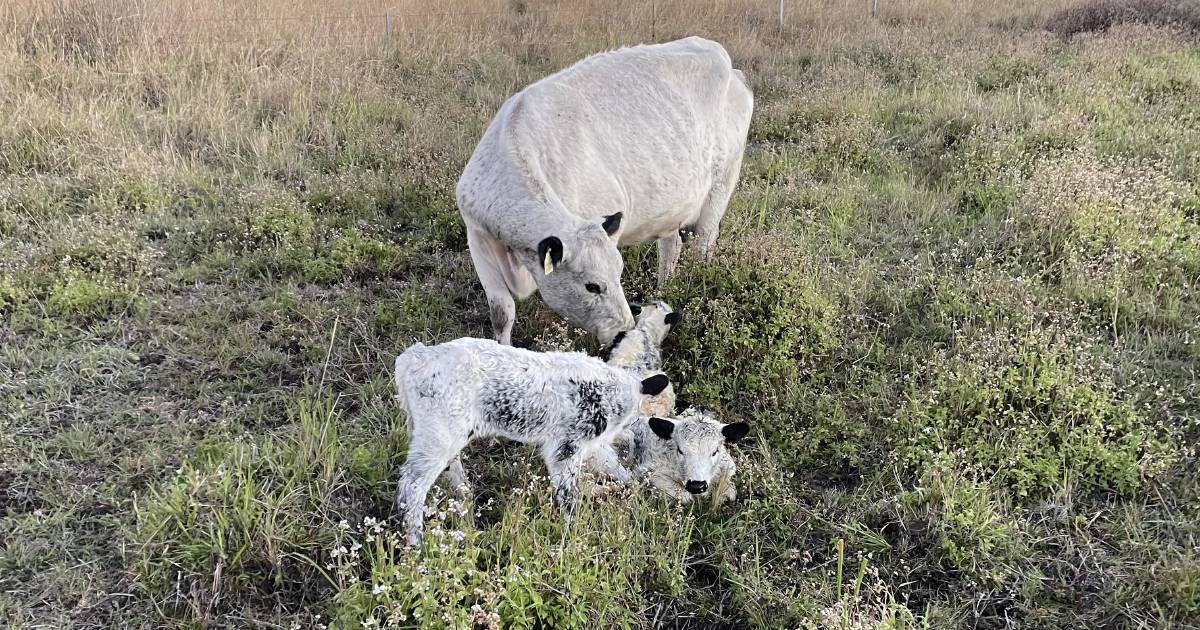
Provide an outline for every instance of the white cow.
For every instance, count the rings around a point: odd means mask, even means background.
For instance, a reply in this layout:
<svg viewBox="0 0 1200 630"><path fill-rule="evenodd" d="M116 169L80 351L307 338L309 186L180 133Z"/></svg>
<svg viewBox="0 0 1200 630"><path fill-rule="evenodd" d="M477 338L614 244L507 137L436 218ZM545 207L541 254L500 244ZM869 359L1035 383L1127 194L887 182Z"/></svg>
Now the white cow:
<svg viewBox="0 0 1200 630"><path fill-rule="evenodd" d="M708 258L717 238L719 224L738 178L753 107L753 96L722 45L696 36L663 44L636 46L593 55L520 91L505 102L483 136L457 184L456 196L466 227L471 256L489 303L493 334L500 343L510 344L516 299L525 299L538 289L546 303L568 321L589 331L605 344L635 323L620 284L623 261L616 247L658 240L660 285L679 261L682 231L695 232L698 251Z"/></svg>

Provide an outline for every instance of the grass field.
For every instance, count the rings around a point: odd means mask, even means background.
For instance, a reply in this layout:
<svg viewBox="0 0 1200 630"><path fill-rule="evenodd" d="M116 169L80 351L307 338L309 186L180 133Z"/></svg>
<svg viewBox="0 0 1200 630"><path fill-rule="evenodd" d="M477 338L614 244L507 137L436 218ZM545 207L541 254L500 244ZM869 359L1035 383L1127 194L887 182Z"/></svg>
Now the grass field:
<svg viewBox="0 0 1200 630"><path fill-rule="evenodd" d="M773 1L654 2L452 1L433 11L415 0L388 10L360 3L208 3L65 0L3 5L0 18L0 627L216 627L839 628L1200 628L1200 294L1200 7L1186 2L1002 3L881 0L878 19L866 17L867 2L788 2L783 30ZM601 489L568 527L549 510L546 473L524 447L476 443L465 460L477 493L467 504L442 496L421 554L398 550L389 507L406 440L387 369L407 344L488 335L486 302L471 268L453 185L489 119L511 92L595 50L693 34L719 39L745 72L758 100L747 155L714 261L687 260L662 292L654 288L655 251L628 249L624 286L634 301L663 297L689 315L667 340L667 368L683 397L753 423L753 434L737 449L739 498L733 506L678 508L645 488ZM535 299L521 305L513 341L526 347L596 349Z"/></svg>

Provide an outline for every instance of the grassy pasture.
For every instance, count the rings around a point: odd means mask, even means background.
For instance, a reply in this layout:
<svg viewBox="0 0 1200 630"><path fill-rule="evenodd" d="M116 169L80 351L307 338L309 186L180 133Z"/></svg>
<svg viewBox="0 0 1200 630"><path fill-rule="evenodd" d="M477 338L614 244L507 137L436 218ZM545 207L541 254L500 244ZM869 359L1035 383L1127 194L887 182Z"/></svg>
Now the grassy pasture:
<svg viewBox="0 0 1200 630"><path fill-rule="evenodd" d="M1146 628L1200 628L1200 380L1200 10L1194 2L881 1L878 19L868 19L865 2L788 2L781 30L773 1L572 2L567 0L401 2L385 11L372 3L41 0L0 6L0 627L199 627ZM628 249L625 288L634 300L663 297L689 314L668 339L667 368L682 396L754 423L752 437L737 450L740 498L732 507L676 507L644 488L600 488L569 526L549 512L546 473L524 448L498 443L473 445L465 461L476 488L472 501L439 496L422 553L398 551L388 510L406 443L387 368L407 344L488 335L486 303L472 271L453 197L454 182L490 117L511 92L595 50L694 33L724 42L757 94L751 141L714 261L688 260L660 292L652 247ZM526 347L596 349L534 299L521 305L514 341Z"/></svg>

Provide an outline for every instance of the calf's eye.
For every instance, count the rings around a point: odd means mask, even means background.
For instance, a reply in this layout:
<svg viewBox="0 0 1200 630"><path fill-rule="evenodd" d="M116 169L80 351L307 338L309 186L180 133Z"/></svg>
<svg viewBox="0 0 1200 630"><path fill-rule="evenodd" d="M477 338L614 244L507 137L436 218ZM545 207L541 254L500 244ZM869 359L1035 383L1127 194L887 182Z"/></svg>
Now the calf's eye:
<svg viewBox="0 0 1200 630"><path fill-rule="evenodd" d="M682 451L678 446L676 447L677 453L678 453L682 455Z"/></svg>
<svg viewBox="0 0 1200 630"><path fill-rule="evenodd" d="M595 283L585 283L585 289L589 292L595 294L601 294L601 289L599 285Z"/></svg>

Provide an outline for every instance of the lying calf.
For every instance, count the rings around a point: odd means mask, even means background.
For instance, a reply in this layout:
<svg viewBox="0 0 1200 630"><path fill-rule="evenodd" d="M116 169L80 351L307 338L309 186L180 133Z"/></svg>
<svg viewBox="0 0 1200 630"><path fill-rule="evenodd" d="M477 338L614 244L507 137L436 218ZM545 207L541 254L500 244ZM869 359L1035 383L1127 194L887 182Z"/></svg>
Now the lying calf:
<svg viewBox="0 0 1200 630"><path fill-rule="evenodd" d="M632 435L625 460L631 467L634 475L645 477L656 487L683 502L689 502L696 495L702 495L713 489L725 501L736 500L736 489L733 481L736 465L726 446L743 438L750 430L746 422L723 424L707 413L690 407L677 418L672 419L657 417L640 420L629 429Z"/></svg>
<svg viewBox="0 0 1200 630"><path fill-rule="evenodd" d="M610 445L614 437L636 420L645 397L660 394L670 383L663 373L645 377L631 370L614 367L581 353L549 352L544 354L502 345L491 340L464 338L434 346L416 343L395 359L395 377L399 402L407 410L408 456L401 469L396 501L398 510L402 512L409 544L419 544L422 535L424 503L428 492L444 469L459 483L464 482L459 452L473 439L499 436L539 447L555 490L554 503L570 515L577 501L578 472L585 457L595 448Z"/></svg>
<svg viewBox="0 0 1200 630"><path fill-rule="evenodd" d="M722 424L706 412L689 407L679 419L671 420L664 417L673 416L676 402L673 388L669 387L658 396L646 398L642 406L643 417L616 437L612 447L598 447L589 459L588 466L626 483L635 475L646 477L654 486L685 502L712 489L720 492L723 500L735 500L736 492L733 477L736 466L725 445L743 438L750 429L746 423ZM635 328L617 336L608 355L608 364L646 372L657 372L661 366L661 345L671 328L682 320L681 315L663 301L641 309Z"/></svg>
<svg viewBox="0 0 1200 630"><path fill-rule="evenodd" d="M661 346L670 329L682 320L682 315L664 302L660 301L651 305L637 308L636 324L633 329L618 333L606 355L606 360L609 365L636 370L644 374L661 372ZM640 412L643 416L672 415L674 411L675 399L673 387L668 386L661 394L645 399Z"/></svg>

